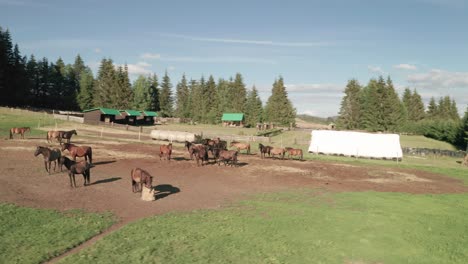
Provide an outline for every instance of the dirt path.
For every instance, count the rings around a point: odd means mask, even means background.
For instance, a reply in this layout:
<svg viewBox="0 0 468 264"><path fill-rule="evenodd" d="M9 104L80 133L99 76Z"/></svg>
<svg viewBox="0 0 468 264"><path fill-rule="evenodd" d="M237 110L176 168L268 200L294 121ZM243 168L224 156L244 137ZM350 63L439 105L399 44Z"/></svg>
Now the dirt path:
<svg viewBox="0 0 468 264"><path fill-rule="evenodd" d="M182 149L175 149L172 162L160 161L157 155L157 146L153 144L115 143L109 142L105 145L94 139L77 138L77 143L91 145L93 149L93 162L95 166L92 170L91 178L92 186L83 187L83 181L80 175L76 178L78 188L70 189L68 175L59 172L49 175L45 172L42 157L34 157L33 153L37 145L45 145L45 139L13 140L0 140L0 202L7 202L30 207L66 210L78 208L96 212L110 211L118 217L120 221L104 233L85 243L71 252L76 252L98 240L106 234L130 222L141 218L178 211L191 211L196 209L219 208L256 193L302 188L323 188L333 191L365 191L369 190L387 192L428 193L459 193L468 191L461 181L435 174L419 171L377 167L368 168L342 164L333 164L316 161L296 161L261 159L255 155L241 155L239 159L241 166L236 168L213 165L197 167L195 162L188 160L188 154ZM157 200L153 202L142 202L138 193L132 193L129 176L130 170L135 167L144 168L155 177L154 184L157 191Z"/></svg>

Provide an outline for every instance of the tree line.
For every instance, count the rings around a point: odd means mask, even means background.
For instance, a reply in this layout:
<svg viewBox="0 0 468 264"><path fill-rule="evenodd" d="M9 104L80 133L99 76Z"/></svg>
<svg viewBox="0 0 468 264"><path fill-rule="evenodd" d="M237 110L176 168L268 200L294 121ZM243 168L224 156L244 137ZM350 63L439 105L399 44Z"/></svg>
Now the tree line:
<svg viewBox="0 0 468 264"><path fill-rule="evenodd" d="M264 107L255 86L247 90L241 74L237 73L234 78L216 80L210 75L207 79L203 76L199 79L188 79L184 74L173 90L171 80L166 70L160 81L156 74L145 76L141 75L131 84L127 65L115 65L111 58L102 58L96 77L90 67L86 66L82 58L78 54L73 64L67 64L60 58L55 62L49 62L47 58L37 60L34 55L28 56L21 56L18 45L13 45L10 32L0 27L0 90L1 96L0 105L13 106L25 106L66 110L82 110L98 107L157 111L161 117L178 117L192 120L201 123L220 123L222 114L228 112L237 112L245 114L245 123L251 127L261 122L272 122L283 125L295 124L296 111L288 97L283 78L279 76L272 85L272 93Z"/></svg>
<svg viewBox="0 0 468 264"><path fill-rule="evenodd" d="M345 88L338 119L336 124L339 129L354 130L364 130L374 132L380 131L385 132L398 132L424 135L438 140L442 140L464 149L467 145L468 127L468 107L462 119L460 118L455 100L447 96L442 97L437 100L432 96L426 109L421 97L416 89L406 88L401 99L395 89L392 81L390 77L385 80L381 75L379 78L370 80L366 86L360 85L358 81L354 79L349 80Z"/></svg>

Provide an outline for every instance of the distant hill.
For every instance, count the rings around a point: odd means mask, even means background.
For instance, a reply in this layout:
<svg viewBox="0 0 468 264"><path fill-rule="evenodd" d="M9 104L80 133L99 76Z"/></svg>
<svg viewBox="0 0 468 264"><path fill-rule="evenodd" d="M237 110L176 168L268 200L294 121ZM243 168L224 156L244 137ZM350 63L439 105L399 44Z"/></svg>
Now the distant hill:
<svg viewBox="0 0 468 264"><path fill-rule="evenodd" d="M332 122L336 122L335 121L337 117L330 117L326 118L320 117L312 116L306 114L302 114L295 116L305 122L317 124L328 125Z"/></svg>

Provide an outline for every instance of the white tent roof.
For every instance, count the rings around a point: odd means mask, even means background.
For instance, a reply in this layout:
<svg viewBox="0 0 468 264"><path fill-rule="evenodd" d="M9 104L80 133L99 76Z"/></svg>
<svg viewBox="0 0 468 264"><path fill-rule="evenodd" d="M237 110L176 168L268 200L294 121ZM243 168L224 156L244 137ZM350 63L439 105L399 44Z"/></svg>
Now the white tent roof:
<svg viewBox="0 0 468 264"><path fill-rule="evenodd" d="M312 138L311 143L308 151L313 153L336 154L341 154L347 156L369 157L382 158L402 158L403 156L398 134L376 134L359 132L343 131L317 130L313 130L311 134Z"/></svg>

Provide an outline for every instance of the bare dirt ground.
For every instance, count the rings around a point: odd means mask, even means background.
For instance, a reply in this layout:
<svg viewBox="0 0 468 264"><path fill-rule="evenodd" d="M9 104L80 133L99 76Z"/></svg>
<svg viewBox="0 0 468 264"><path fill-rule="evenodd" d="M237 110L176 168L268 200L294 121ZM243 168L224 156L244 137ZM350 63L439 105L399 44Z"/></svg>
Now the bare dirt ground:
<svg viewBox="0 0 468 264"><path fill-rule="evenodd" d="M181 148L175 148L172 161L160 160L158 155L159 147L153 142L142 144L121 142L121 143L103 141L97 138L87 138L79 137L72 143L93 146L93 167L91 171L91 185L84 188L82 175L76 175L77 189L70 188L68 175L64 172L55 172L50 175L45 171L42 156L34 157L34 151L37 145L58 147L58 143L48 145L45 139L7 140L0 140L0 201L31 207L64 210L77 208L95 212L110 211L119 217L119 223L104 233L112 231L127 223L144 217L178 211L190 211L195 209L218 208L249 195L257 193L304 188L322 188L332 191L358 191L401 192L420 194L425 193L460 193L468 191L461 181L440 175L414 170L380 167L363 167L344 164L336 164L317 161L299 161L272 159L267 158L263 160L256 155L240 155L239 160L240 166L234 168L211 164L198 168L196 162L189 160L188 153ZM145 202L140 199L140 194L131 192L130 170L135 167L141 167L153 175L157 201ZM69 155L66 150L63 155ZM72 252L80 249L76 247ZM99 239L101 235L92 240Z"/></svg>

